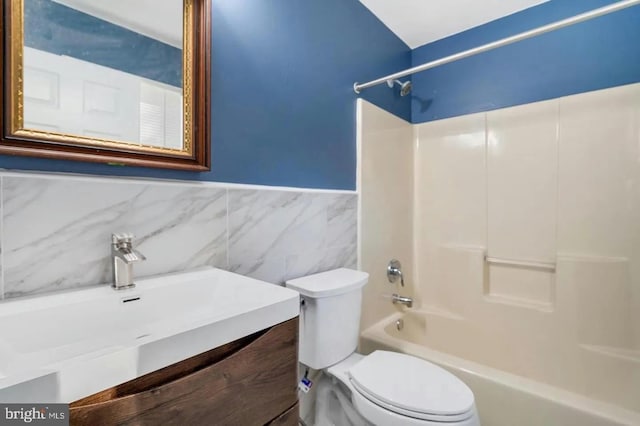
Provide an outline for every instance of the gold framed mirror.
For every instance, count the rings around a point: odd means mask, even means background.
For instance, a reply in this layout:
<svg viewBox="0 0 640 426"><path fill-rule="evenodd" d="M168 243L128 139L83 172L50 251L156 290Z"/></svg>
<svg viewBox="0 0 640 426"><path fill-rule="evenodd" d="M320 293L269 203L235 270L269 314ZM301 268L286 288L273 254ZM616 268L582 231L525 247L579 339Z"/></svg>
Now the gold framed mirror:
<svg viewBox="0 0 640 426"><path fill-rule="evenodd" d="M3 41L1 49L2 103L0 154L21 155L104 163L201 171L210 170L210 86L211 0L114 0L107 2L92 0L4 0L1 14Z"/></svg>

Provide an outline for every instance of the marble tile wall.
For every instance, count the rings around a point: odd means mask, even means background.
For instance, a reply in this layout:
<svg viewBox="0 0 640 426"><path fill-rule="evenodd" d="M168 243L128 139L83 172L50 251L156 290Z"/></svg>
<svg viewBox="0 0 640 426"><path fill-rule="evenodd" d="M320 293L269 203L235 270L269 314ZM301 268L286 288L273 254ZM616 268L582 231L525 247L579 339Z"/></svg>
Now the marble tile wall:
<svg viewBox="0 0 640 426"><path fill-rule="evenodd" d="M237 186L195 182L190 183L0 172L1 222L0 297L7 299L107 283L111 281L110 237L113 232L130 232L136 235L135 246L147 257L147 261L135 266L136 276L141 277L211 265L280 285L287 279L336 268L357 266L357 194L348 192L263 189L243 189Z"/></svg>

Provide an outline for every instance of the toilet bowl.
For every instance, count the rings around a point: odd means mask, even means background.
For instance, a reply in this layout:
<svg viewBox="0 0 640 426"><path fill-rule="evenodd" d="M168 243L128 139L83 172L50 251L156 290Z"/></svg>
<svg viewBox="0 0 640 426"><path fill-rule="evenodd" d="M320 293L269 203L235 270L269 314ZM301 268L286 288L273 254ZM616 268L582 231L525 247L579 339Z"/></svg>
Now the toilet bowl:
<svg viewBox="0 0 640 426"><path fill-rule="evenodd" d="M316 407L316 426L330 425L347 426L369 425L390 426L418 425L480 426L473 394L466 384L447 371L427 361L409 355L385 351L376 351L367 356L356 353L363 286L368 282L367 273L343 268L288 281L285 285L301 293L300 336L299 357L302 364L315 369L322 369L326 377L318 384Z"/></svg>
<svg viewBox="0 0 640 426"><path fill-rule="evenodd" d="M339 363L324 370L326 378L318 384L316 407L316 426L338 425L343 426L359 425L420 426L446 425L453 426L480 426L472 392L465 384L448 372L426 361L407 355L383 351L377 351L367 356L355 353ZM411 373L409 377L404 376L407 372Z"/></svg>

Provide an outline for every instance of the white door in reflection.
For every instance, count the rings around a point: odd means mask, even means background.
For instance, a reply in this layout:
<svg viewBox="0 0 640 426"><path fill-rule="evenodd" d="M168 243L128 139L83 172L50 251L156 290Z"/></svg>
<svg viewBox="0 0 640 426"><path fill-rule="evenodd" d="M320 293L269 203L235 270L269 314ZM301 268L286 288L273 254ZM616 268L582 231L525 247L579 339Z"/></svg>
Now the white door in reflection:
<svg viewBox="0 0 640 426"><path fill-rule="evenodd" d="M24 53L25 72L24 117L25 127L55 132L119 141L142 145L181 149L183 129L182 98L182 89L110 68L66 56L58 55L26 47Z"/></svg>

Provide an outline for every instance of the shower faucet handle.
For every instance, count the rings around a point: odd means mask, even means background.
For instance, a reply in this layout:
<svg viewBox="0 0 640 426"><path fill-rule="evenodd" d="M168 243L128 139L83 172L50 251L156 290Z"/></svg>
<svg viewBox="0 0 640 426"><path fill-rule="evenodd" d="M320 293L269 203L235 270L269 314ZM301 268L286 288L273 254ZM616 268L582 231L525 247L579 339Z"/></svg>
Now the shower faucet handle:
<svg viewBox="0 0 640 426"><path fill-rule="evenodd" d="M401 268L401 262L395 259L392 259L389 263L387 267L387 277L390 283L395 283L400 277L400 283L403 288L404 286L404 279L403 274Z"/></svg>

